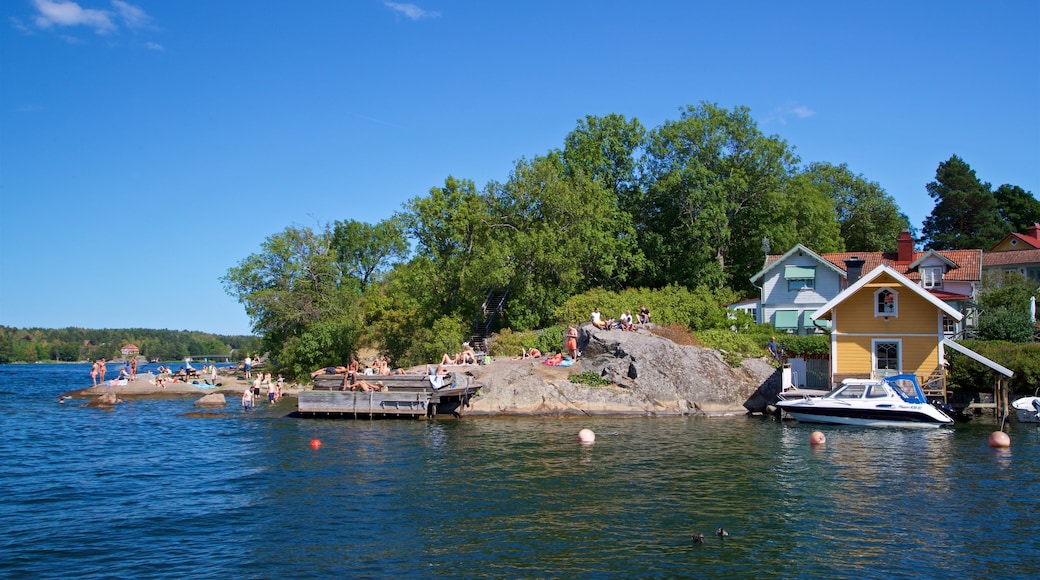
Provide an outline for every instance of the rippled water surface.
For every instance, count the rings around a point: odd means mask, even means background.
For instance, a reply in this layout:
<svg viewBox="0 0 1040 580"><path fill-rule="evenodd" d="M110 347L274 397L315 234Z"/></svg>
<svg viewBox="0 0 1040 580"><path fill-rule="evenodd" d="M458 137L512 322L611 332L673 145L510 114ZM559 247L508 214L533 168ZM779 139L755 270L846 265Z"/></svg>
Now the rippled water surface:
<svg viewBox="0 0 1040 580"><path fill-rule="evenodd" d="M222 418L189 418L193 401L129 401L109 411L83 407L81 401L58 403L59 394L85 385L86 365L0 365L0 576L12 578L228 578L323 577L584 578L767 577L1039 577L1040 433L1036 427L1010 422L1011 450L993 450L986 445L993 419L952 429L918 430L821 427L752 418L588 419L468 418L458 421L342 421L289 419L295 398L245 416L233 400ZM584 427L597 432L595 445L579 445L575 434ZM808 436L816 428L828 434L825 447L810 448ZM704 545L693 545L689 538L695 531L707 535ZM713 534L719 526L732 534L722 541Z"/></svg>

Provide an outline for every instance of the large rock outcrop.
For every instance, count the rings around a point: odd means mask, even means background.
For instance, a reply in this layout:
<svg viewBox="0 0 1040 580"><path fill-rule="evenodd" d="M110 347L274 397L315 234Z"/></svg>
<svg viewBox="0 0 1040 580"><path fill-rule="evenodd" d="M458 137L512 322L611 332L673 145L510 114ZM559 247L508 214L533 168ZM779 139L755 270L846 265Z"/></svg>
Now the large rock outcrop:
<svg viewBox="0 0 1040 580"><path fill-rule="evenodd" d="M711 349L680 345L642 329L635 332L616 330L602 331L587 325L580 328L579 349L582 353L574 367L550 367L533 360L499 360L489 365L476 367L471 371L475 381L483 384L484 388L465 411L465 415L661 415L745 413L744 404L760 387L778 379L776 369L765 359L745 359L739 368L733 368L723 361L721 353ZM572 382L567 378L588 370L613 382L607 386L588 386Z"/></svg>

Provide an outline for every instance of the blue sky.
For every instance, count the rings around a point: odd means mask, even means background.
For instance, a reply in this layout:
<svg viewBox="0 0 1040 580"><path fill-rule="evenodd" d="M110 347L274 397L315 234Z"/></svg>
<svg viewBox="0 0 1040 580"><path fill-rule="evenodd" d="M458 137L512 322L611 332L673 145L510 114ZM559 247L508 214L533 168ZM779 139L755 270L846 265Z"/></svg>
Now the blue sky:
<svg viewBox="0 0 1040 580"><path fill-rule="evenodd" d="M679 117L679 108L707 101L726 107L749 106L762 131L785 138L804 162L843 163L886 189L918 228L934 206L925 189L939 163L957 153L994 187L1007 182L1040 193L1040 2L707 2L685 1L616 2L307 0L303 1L7 0L0 9L0 324L19 327L165 328L245 335L251 327L242 307L224 292L218 278L288 225L315 226L344 218L377 223L452 175L483 185L506 180L515 161L562 147L564 137L587 115L622 114L652 128Z"/></svg>

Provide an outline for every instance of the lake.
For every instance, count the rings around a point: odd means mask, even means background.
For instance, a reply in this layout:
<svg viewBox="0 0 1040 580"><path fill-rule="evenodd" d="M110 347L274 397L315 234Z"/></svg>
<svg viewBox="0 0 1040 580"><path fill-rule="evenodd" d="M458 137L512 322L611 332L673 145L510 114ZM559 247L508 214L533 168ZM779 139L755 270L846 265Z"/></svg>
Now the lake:
<svg viewBox="0 0 1040 580"><path fill-rule="evenodd" d="M82 401L57 402L60 394L89 384L89 365L0 365L0 564L4 578L244 578L411 577L498 578L855 577L1039 577L1040 429L1008 420L1011 449L990 449L987 435L999 427L990 417L944 429L877 429L810 425L753 417L687 418L464 418L460 420L322 420L289 418L295 398L245 414L232 397L223 418L189 418L193 400L131 400L110 411L82 407ZM584 427L597 432L595 444L580 445L576 434ZM807 443L812 430L825 431L827 444L816 448ZM705 533L705 544L693 545L690 533ZM731 532L724 540L713 535L719 526Z"/></svg>

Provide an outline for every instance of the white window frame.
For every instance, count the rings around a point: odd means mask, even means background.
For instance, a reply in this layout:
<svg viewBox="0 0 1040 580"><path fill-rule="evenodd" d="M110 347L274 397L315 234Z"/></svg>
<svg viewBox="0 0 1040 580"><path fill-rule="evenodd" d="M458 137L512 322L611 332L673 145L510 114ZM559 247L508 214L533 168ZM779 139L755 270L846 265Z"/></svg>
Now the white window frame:
<svg viewBox="0 0 1040 580"><path fill-rule="evenodd" d="M932 266L928 267L924 267L920 269L921 279L922 286L927 289L942 289L943 285L943 267L939 266Z"/></svg>
<svg viewBox="0 0 1040 580"><path fill-rule="evenodd" d="M872 339L871 355L872 363L872 376L876 377L889 376L902 373L903 366L902 361L903 350L902 345L902 339L892 338L887 338L883 339ZM896 358L897 369L879 369L878 364L877 348L879 344L894 344L897 351Z"/></svg>
<svg viewBox="0 0 1040 580"><path fill-rule="evenodd" d="M898 317L898 293L893 288L887 287L883 287L874 292L873 308L875 317ZM891 310L889 311L882 310L879 306L880 296L886 292L891 294L893 298L891 302Z"/></svg>

